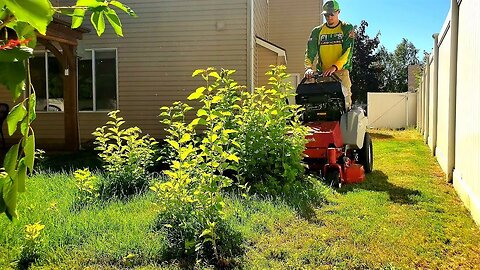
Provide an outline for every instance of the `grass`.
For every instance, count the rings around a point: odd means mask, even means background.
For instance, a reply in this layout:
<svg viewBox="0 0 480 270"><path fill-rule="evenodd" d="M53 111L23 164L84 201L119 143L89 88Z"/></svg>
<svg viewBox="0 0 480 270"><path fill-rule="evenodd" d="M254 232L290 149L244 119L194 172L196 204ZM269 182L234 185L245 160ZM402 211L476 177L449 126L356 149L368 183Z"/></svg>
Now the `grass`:
<svg viewBox="0 0 480 270"><path fill-rule="evenodd" d="M244 255L236 257L238 268L247 269L439 269L480 269L480 230L474 223L451 186L445 182L442 172L417 132L413 130L402 131L372 131L375 156L374 170L363 183L333 190L316 182L307 189L299 189L284 198L269 198L253 196L248 199L235 195L228 196L227 220L243 237ZM79 211L73 210L74 192L74 179L68 174L64 173L37 174L27 182L27 193L21 195L19 209L20 219L10 223L4 215L0 216L0 269L14 268L21 255L25 241L24 225L40 222L46 226L40 236L38 261L32 265L32 269L114 269L132 266L137 269L179 269L178 263L164 261L165 243L163 236L151 230L157 211L152 194L148 193L131 199L125 202L113 200L94 205ZM127 259L130 253L134 258Z"/></svg>

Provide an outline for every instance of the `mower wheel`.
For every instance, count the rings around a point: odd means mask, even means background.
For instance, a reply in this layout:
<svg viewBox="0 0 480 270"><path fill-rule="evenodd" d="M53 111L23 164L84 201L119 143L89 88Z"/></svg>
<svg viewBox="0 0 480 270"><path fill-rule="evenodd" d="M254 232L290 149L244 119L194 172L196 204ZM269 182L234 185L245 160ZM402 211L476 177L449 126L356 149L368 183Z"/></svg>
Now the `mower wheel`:
<svg viewBox="0 0 480 270"><path fill-rule="evenodd" d="M359 158L360 164L362 164L366 173L368 173L372 172L373 168L373 146L371 138L369 134L365 132L364 142L363 146L359 151Z"/></svg>
<svg viewBox="0 0 480 270"><path fill-rule="evenodd" d="M342 185L340 177L340 172L337 170L331 169L327 171L325 175L325 180L327 184L334 188L341 188Z"/></svg>

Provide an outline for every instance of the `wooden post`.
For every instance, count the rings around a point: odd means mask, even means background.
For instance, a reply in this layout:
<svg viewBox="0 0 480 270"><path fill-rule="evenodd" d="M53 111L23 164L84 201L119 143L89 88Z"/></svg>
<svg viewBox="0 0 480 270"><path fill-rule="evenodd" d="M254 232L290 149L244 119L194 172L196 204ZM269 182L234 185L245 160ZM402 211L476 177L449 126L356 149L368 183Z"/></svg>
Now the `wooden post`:
<svg viewBox="0 0 480 270"><path fill-rule="evenodd" d="M79 139L78 116L77 85L77 69L75 49L75 45L60 43L61 48L62 47L64 59L66 64L64 68L64 116L65 138L65 150L78 151L80 146Z"/></svg>

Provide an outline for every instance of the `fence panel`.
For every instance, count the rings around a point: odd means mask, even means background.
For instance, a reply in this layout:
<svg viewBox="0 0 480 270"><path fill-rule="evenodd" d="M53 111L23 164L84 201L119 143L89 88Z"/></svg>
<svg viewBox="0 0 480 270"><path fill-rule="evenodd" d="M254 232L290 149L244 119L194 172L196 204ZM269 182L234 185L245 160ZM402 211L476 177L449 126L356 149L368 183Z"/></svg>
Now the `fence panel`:
<svg viewBox="0 0 480 270"><path fill-rule="evenodd" d="M480 64L480 1L476 0L472 1L462 1L459 12L459 31L457 81L456 115L455 152L454 184L470 211L480 224Z"/></svg>
<svg viewBox="0 0 480 270"><path fill-rule="evenodd" d="M450 27L450 17L448 17L445 23L443 30L439 36L439 53L438 96L437 128L437 139L435 153L440 165L445 173L447 173L448 135L448 127L449 129L448 117L450 104L448 99L449 95L450 67L451 34Z"/></svg>
<svg viewBox="0 0 480 270"><path fill-rule="evenodd" d="M433 121L432 121L434 113L433 99L434 95L433 96L434 82L434 74L435 68L434 70L435 62L435 58L432 52L432 58L433 58L430 65L429 74L429 84L428 107L428 119L429 117L428 126L428 136L427 141L429 146L433 151L433 144L432 139L433 129L437 127L433 127Z"/></svg>

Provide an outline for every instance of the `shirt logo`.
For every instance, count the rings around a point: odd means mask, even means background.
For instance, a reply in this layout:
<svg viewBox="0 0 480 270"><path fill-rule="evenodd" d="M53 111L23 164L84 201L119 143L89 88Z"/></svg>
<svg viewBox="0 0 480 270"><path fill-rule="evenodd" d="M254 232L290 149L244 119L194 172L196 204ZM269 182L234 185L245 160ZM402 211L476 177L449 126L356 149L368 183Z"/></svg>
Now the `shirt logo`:
<svg viewBox="0 0 480 270"><path fill-rule="evenodd" d="M320 45L327 45L342 44L343 42L343 33L337 33L333 34L324 34L320 35Z"/></svg>

